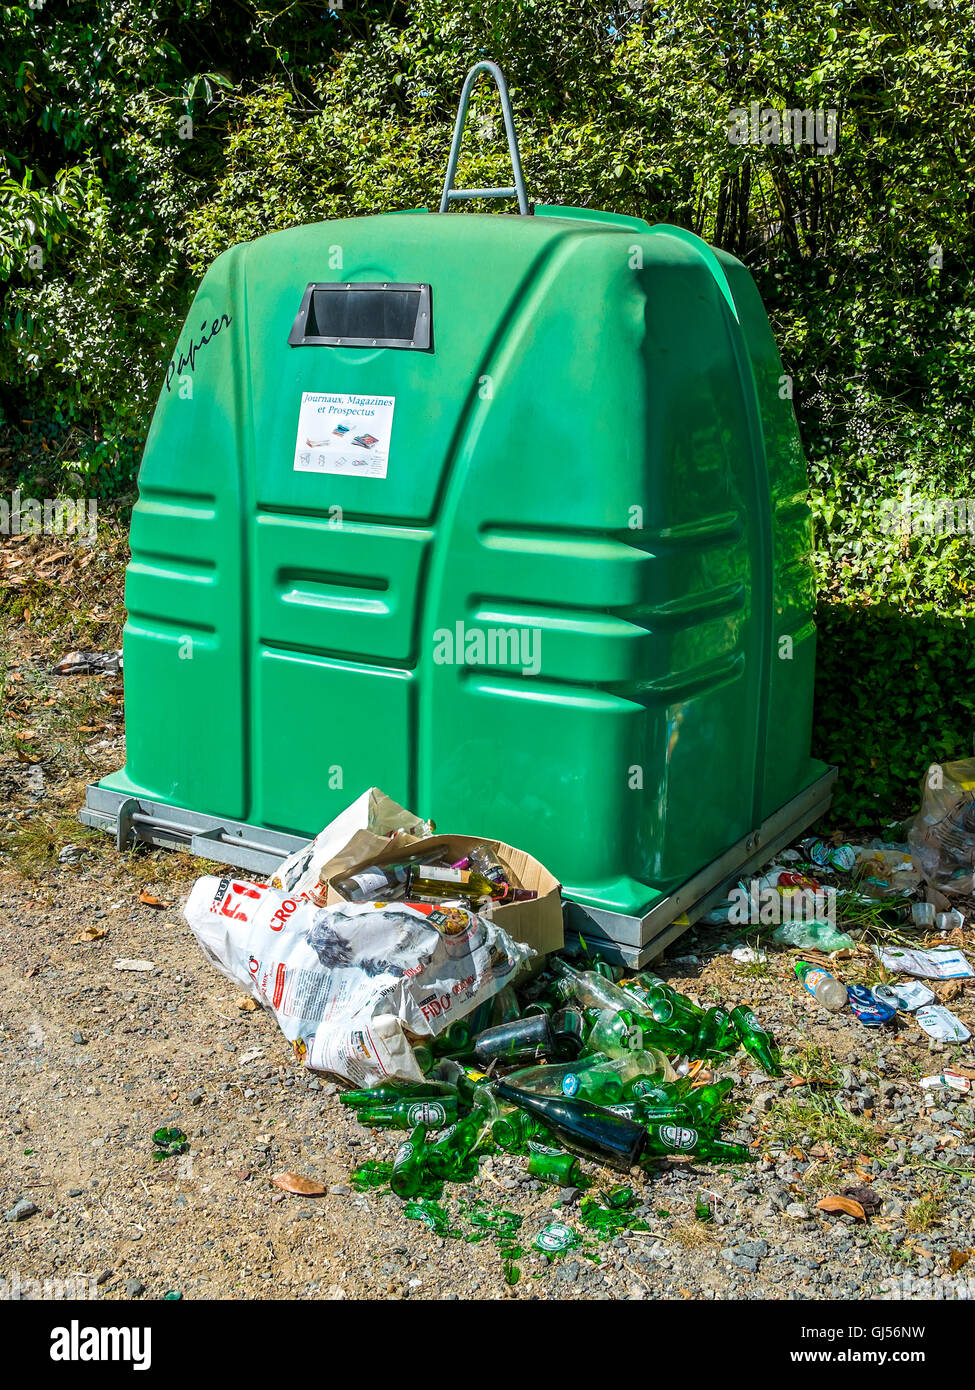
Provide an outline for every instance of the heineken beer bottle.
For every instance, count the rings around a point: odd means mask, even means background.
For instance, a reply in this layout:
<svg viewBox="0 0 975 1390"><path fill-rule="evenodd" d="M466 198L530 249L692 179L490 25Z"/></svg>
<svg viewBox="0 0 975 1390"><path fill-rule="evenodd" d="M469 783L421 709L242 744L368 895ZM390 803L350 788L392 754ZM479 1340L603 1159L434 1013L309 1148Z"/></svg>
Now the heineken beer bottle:
<svg viewBox="0 0 975 1390"><path fill-rule="evenodd" d="M423 1124L418 1124L412 1130L408 1138L400 1145L395 1154L389 1181L391 1189L402 1199L415 1195L422 1185L425 1177L426 1129Z"/></svg>
<svg viewBox="0 0 975 1390"><path fill-rule="evenodd" d="M456 1094L414 1099L376 1107L367 1107L359 1110L358 1119L365 1127L383 1127L409 1129L421 1124L430 1129L440 1129L454 1123L458 1117L458 1102Z"/></svg>

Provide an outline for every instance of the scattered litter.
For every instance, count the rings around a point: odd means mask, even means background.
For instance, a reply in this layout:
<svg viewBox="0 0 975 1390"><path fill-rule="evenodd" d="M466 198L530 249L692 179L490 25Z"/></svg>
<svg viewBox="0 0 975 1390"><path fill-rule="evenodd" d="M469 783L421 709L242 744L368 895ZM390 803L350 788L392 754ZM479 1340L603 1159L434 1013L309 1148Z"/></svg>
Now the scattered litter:
<svg viewBox="0 0 975 1390"><path fill-rule="evenodd" d="M871 990L864 986L855 985L847 987L847 993L851 1009L862 1024L867 1027L878 1027L888 1022L895 1017L896 1009L877 997Z"/></svg>
<svg viewBox="0 0 975 1390"><path fill-rule="evenodd" d="M873 946L874 953L885 968L921 978L940 980L971 977L975 974L961 950L947 947L935 947L928 949Z"/></svg>
<svg viewBox="0 0 975 1390"><path fill-rule="evenodd" d="M779 944L806 950L819 950L827 954L840 950L854 948L856 943L852 937L825 921L808 921L800 920L781 924L772 934L772 940Z"/></svg>
<svg viewBox="0 0 975 1390"><path fill-rule="evenodd" d="M123 667L123 654L121 649L108 653L101 653L94 651L71 651L53 668L55 674L64 675L117 674L121 672Z"/></svg>
<svg viewBox="0 0 975 1390"><path fill-rule="evenodd" d="M62 847L58 855L58 863L66 865L73 865L78 864L87 852L86 847L74 844L69 844Z"/></svg>
<svg viewBox="0 0 975 1390"><path fill-rule="evenodd" d="M892 898L909 896L917 889L921 881L921 877L910 855L898 848L893 849L868 847L857 852L854 878L859 892L869 898Z"/></svg>
<svg viewBox="0 0 975 1390"><path fill-rule="evenodd" d="M928 883L948 894L971 894L973 890L973 866L975 862L975 759L930 766L922 782L922 804L909 829L908 840L913 856Z"/></svg>
<svg viewBox="0 0 975 1390"><path fill-rule="evenodd" d="M117 960L113 963L115 969L123 971L136 972L146 972L155 969L154 963L149 961L143 960L122 958Z"/></svg>
<svg viewBox="0 0 975 1390"><path fill-rule="evenodd" d="M948 1089L967 1094L971 1089L971 1079L959 1072L947 1069L940 1074L922 1077L919 1084L924 1089Z"/></svg>
<svg viewBox="0 0 975 1390"><path fill-rule="evenodd" d="M748 964L764 963L768 960L767 952L760 948L746 945L733 947L730 953L732 959L739 963Z"/></svg>
<svg viewBox="0 0 975 1390"><path fill-rule="evenodd" d="M827 867L846 872L852 869L856 860L856 852L851 845L831 846L819 839L802 840L801 845L810 861L821 867Z"/></svg>
<svg viewBox="0 0 975 1390"><path fill-rule="evenodd" d="M795 973L804 987L824 1008L834 1013L842 1011L847 1005L848 999L847 990L838 979L823 968L801 960L795 963Z"/></svg>
<svg viewBox="0 0 975 1390"><path fill-rule="evenodd" d="M918 980L885 985L877 985L873 987L874 996L899 1011L912 1012L925 1005L934 1002L937 996L930 988Z"/></svg>
<svg viewBox="0 0 975 1390"><path fill-rule="evenodd" d="M933 1039L943 1042L967 1042L972 1034L959 1019L947 1009L940 1005L925 1005L916 1012L915 1017L920 1027Z"/></svg>
<svg viewBox="0 0 975 1390"><path fill-rule="evenodd" d="M535 1248L551 1258L560 1255L581 1244L581 1237L573 1228L560 1221L556 1220L549 1223L538 1232L532 1242Z"/></svg>
<svg viewBox="0 0 975 1390"><path fill-rule="evenodd" d="M168 1158L176 1156L185 1152L189 1149L189 1145L186 1134L180 1129L173 1127L163 1127L155 1131L152 1136L152 1141L154 1148L152 1157L155 1162L161 1162Z"/></svg>
<svg viewBox="0 0 975 1390"><path fill-rule="evenodd" d="M139 895L139 902L145 905L160 908L168 906L168 904L147 890L143 890Z"/></svg>

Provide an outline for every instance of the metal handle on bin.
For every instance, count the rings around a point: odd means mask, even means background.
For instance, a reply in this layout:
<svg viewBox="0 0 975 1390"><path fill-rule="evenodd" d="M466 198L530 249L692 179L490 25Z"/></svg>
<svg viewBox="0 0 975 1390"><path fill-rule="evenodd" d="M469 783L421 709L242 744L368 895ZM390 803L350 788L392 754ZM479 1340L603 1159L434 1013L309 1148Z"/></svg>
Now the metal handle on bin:
<svg viewBox="0 0 975 1390"><path fill-rule="evenodd" d="M517 197L521 215L529 215L529 209L508 91L504 77L499 67L492 61L481 61L471 68L465 80L460 99L439 211L447 213L451 200L469 200L480 197L489 198L502 198ZM493 76L499 92L514 182L511 187L473 188L457 189L453 188L472 88L480 72L486 72Z"/></svg>

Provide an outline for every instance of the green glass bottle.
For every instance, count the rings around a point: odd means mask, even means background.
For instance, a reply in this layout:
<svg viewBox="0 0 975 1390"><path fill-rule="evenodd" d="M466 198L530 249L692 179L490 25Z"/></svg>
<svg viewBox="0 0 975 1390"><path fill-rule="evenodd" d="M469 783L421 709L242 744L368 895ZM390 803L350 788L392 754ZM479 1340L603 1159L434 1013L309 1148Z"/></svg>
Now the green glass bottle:
<svg viewBox="0 0 975 1390"><path fill-rule="evenodd" d="M650 1104L675 1105L679 1103L692 1087L692 1080L686 1076L667 1081L657 1080L652 1077L641 1076L627 1083L624 1089L624 1098L644 1101Z"/></svg>
<svg viewBox="0 0 975 1390"><path fill-rule="evenodd" d="M645 1151L647 1155L668 1156L676 1154L689 1154L714 1161L738 1162L747 1161L754 1156L746 1147L720 1140L692 1126L666 1122L648 1124Z"/></svg>
<svg viewBox="0 0 975 1390"><path fill-rule="evenodd" d="M724 1099L734 1086L734 1079L726 1078L720 1081L691 1089L683 1098L683 1103L692 1116L702 1125L719 1115Z"/></svg>
<svg viewBox="0 0 975 1390"><path fill-rule="evenodd" d="M750 1007L742 1005L731 1010L731 1017L742 1045L749 1054L754 1057L765 1072L771 1076L781 1075L781 1067L770 1035L762 1028Z"/></svg>
<svg viewBox="0 0 975 1390"><path fill-rule="evenodd" d="M555 1137L543 1122L522 1110L504 1105L498 1108L498 1112L492 1122L491 1133L493 1141L498 1148L507 1153L523 1153L535 1142L556 1147Z"/></svg>
<svg viewBox="0 0 975 1390"><path fill-rule="evenodd" d="M490 1118L486 1110L477 1108L441 1133L436 1142L428 1147L426 1155L427 1168L433 1177L443 1179L468 1177L472 1154L483 1140L490 1127Z"/></svg>
<svg viewBox="0 0 975 1390"><path fill-rule="evenodd" d="M348 1106L359 1107L363 1106L372 1107L396 1103L401 1100L423 1097L423 1098L454 1093L455 1088L444 1081L426 1081L424 1082L390 1083L368 1089L350 1090L339 1095L340 1104Z"/></svg>
<svg viewBox="0 0 975 1390"><path fill-rule="evenodd" d="M563 1152L552 1154L537 1151L530 1154L528 1164L528 1172L530 1176L565 1187L581 1185L582 1175L578 1159L573 1155Z"/></svg>
<svg viewBox="0 0 975 1390"><path fill-rule="evenodd" d="M659 1053L635 1048L618 1058L594 1063L592 1058L586 1057L586 1067L578 1066L575 1072L569 1072L563 1077L561 1090L564 1095L574 1096L600 1104L613 1105L624 1099L626 1086L637 1078L650 1079L661 1082L664 1074L658 1062Z"/></svg>
<svg viewBox="0 0 975 1390"><path fill-rule="evenodd" d="M601 1160L613 1166L627 1170L636 1162L644 1146L646 1134L642 1127L601 1107L563 1097L540 1096L500 1081L496 1086L497 1095L527 1111L558 1131L566 1147Z"/></svg>
<svg viewBox="0 0 975 1390"><path fill-rule="evenodd" d="M587 1039L587 1047L603 1052L612 1057L620 1057L629 1051L655 1049L672 1054L682 1054L688 1051L693 1039L687 1031L679 1026L650 1017L634 1009L625 1008L618 1011L602 1010ZM668 1012L670 1006L655 1000L653 1007Z"/></svg>
<svg viewBox="0 0 975 1390"><path fill-rule="evenodd" d="M466 1018L454 1021L440 1034L432 1040L432 1048L435 1056L457 1056L471 1055L473 1051L473 1036L469 1022Z"/></svg>
<svg viewBox="0 0 975 1390"><path fill-rule="evenodd" d="M739 1041L734 1022L729 1013L723 1008L717 1006L708 1009L700 1023L695 1045L695 1055L699 1057L724 1057L736 1053Z"/></svg>
<svg viewBox="0 0 975 1390"><path fill-rule="evenodd" d="M586 1007L594 1007L601 1010L642 1009L642 1004L614 983L593 971L576 971L559 957L552 957L550 961L551 967L556 974L569 982L574 996Z"/></svg>
<svg viewBox="0 0 975 1390"><path fill-rule="evenodd" d="M398 1148L395 1155L389 1181L392 1191L402 1199L415 1195L423 1185L425 1177L426 1139L426 1127L422 1124L418 1124L412 1130L408 1138Z"/></svg>
<svg viewBox="0 0 975 1390"><path fill-rule="evenodd" d="M404 1101L379 1107L363 1108L358 1111L359 1122L367 1127L381 1127L409 1129L422 1124L428 1129L440 1129L454 1123L458 1117L458 1100L456 1094Z"/></svg>

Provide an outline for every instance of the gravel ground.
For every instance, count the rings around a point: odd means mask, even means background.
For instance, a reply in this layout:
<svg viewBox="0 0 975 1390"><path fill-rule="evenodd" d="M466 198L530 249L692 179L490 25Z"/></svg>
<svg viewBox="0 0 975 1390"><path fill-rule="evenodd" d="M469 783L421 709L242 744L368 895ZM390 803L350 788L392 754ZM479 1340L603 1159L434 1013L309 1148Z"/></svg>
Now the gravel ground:
<svg viewBox="0 0 975 1390"><path fill-rule="evenodd" d="M204 960L178 910L197 868L166 855L117 856L109 845L94 843L79 865L53 867L41 888L3 875L0 984L0 1115L8 1136L0 1161L6 1278L62 1280L82 1275L103 1298L158 1297L172 1288L189 1298L503 1298L859 1298L923 1289L923 1280L962 1294L972 1233L973 1109L968 1097L921 1091L916 1078L952 1063L972 1066L970 1047L933 1051L913 1025L879 1035L827 1014L794 982L788 953L773 955L765 966L741 965L700 938L678 942L661 973L703 1002L749 1000L787 1053L787 1077L770 1081L744 1057L734 1067L737 1119L726 1132L756 1144L761 1160L742 1168L676 1161L631 1178L649 1229L590 1243L550 1264L529 1242L553 1215L572 1223L576 1197L528 1180L522 1158L485 1159L476 1185L448 1188L448 1206L474 1194L523 1218L521 1280L511 1288L495 1244L446 1239L404 1216L397 1197L349 1188L350 1169L367 1158L389 1156L394 1137L362 1129L338 1104L335 1084L300 1071L270 1015L240 1009L240 993ZM882 1205L867 1222L816 1210L817 1200L850 1187L869 1187ZM177 1125L190 1137L189 1153L155 1165L149 1135L160 1125ZM282 1169L322 1181L327 1195L311 1199L278 1192L269 1178ZM135 862L164 907L141 904ZM133 958L154 963L151 971L120 971L114 962ZM619 1177L586 1165L601 1187ZM86 926L106 932L99 940L79 942ZM696 1216L702 1196L712 1219ZM964 1018L967 999L951 1004Z"/></svg>
<svg viewBox="0 0 975 1390"><path fill-rule="evenodd" d="M6 817L0 828L0 1118L0 1212L4 1215L0 1294L33 1297L44 1284L107 1299L159 1298L172 1289L188 1298L599 1299L968 1297L975 1292L972 1215L975 1154L972 1096L920 1089L919 1078L953 1065L975 1072L973 1048L931 1044L912 1022L877 1032L824 1012L794 979L791 952L771 950L765 964L736 963L716 932L686 935L656 969L701 1004L750 1002L783 1049L786 1075L770 1081L743 1054L726 1073L736 1078L726 1135L752 1144L759 1161L738 1168L676 1160L630 1177L647 1229L600 1241L577 1220L578 1196L528 1180L522 1158L485 1158L476 1184L446 1189L448 1211L471 1231L456 1203L472 1197L521 1216L519 1282L510 1285L496 1243L448 1239L405 1217L399 1199L378 1189L360 1195L349 1184L350 1171L365 1159L390 1157L397 1136L363 1129L338 1104L335 1084L301 1071L269 1014L240 1009L240 993L205 961L182 918L181 906L196 875L214 868L172 853L116 853L109 840L77 825L83 785L125 761L120 679L50 676L52 655L75 646L118 646L122 530L82 554L38 539L0 550L10 577L0 618L7 629L0 778ZM537 1232L556 1215L586 1234L585 1243L552 1263L530 1245ZM163 1124L181 1127L190 1139L187 1154L154 1164L150 1134ZM853 1187L874 1194L867 1219L820 1210L816 1203ZM269 1179L284 1170L323 1182L326 1195L312 1198L281 1193ZM971 992L956 984L939 990L954 1011L975 1030ZM881 978L864 948L840 968L847 981ZM619 1175L585 1165L599 1189L619 1182ZM122 958L152 962L151 971L118 970ZM69 843L84 851L76 864L58 860ZM952 938L975 955L975 939Z"/></svg>

